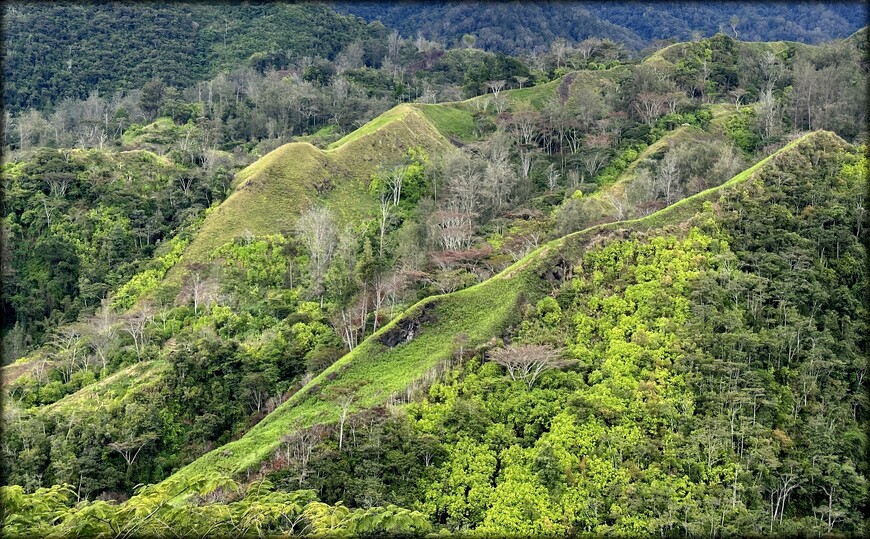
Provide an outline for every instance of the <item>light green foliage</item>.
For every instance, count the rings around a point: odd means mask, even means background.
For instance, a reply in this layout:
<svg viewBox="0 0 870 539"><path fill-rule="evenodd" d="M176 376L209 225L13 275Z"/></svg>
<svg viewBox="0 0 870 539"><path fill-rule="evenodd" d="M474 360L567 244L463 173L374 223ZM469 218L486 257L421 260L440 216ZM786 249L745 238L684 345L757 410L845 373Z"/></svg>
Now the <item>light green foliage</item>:
<svg viewBox="0 0 870 539"><path fill-rule="evenodd" d="M185 250L191 239L181 236L177 236L168 242L168 252L153 259L149 264L148 268L136 274L127 282L120 287L112 299L112 307L119 310L131 308L139 299L152 292L160 285L166 273L180 261Z"/></svg>
<svg viewBox="0 0 870 539"><path fill-rule="evenodd" d="M538 477L523 463L511 463L510 451L505 451L502 456L506 462L504 470L499 474L500 480L498 486L493 490L491 503L482 524L476 531L483 535L514 536L523 537L557 535L562 535L567 531L559 522L559 512L552 505L548 491L541 483ZM523 453L519 447L513 446L517 453Z"/></svg>
<svg viewBox="0 0 870 539"><path fill-rule="evenodd" d="M486 445L481 445L466 438L460 438L451 448L449 457L443 468L443 474L431 482L426 494L425 510L432 518L444 513L448 524L455 529L466 529L475 527L482 522L487 508L491 505L495 492L490 483L495 473L497 460L494 452Z"/></svg>
<svg viewBox="0 0 870 539"><path fill-rule="evenodd" d="M19 486L2 487L6 513L4 533L11 537L25 537L35 533L52 537L115 537L138 536L161 537L199 537L225 535L263 537L283 533L297 534L303 532L315 536L339 536L374 533L387 534L428 532L432 527L420 513L394 506L351 510L339 504L331 506L318 501L315 492L308 490L286 492L278 491L267 481L255 481L244 488L228 477L212 473L197 477L187 485L185 491L195 496L198 503L178 506L178 494L173 494L173 484L139 487L135 498L122 505L100 501L74 503L74 490L69 486L58 486L26 495Z"/></svg>
<svg viewBox="0 0 870 539"><path fill-rule="evenodd" d="M220 268L220 279L221 289L232 297L232 304L246 310L258 313L275 300L280 301L281 309L286 311L292 308L294 296L298 295L298 291L284 292L279 299L276 294L286 285L289 277L289 264L293 264L294 260L289 260L283 250L287 242L281 234L262 237L240 238L215 250L211 256L212 260L217 262ZM269 302L270 292L274 300Z"/></svg>

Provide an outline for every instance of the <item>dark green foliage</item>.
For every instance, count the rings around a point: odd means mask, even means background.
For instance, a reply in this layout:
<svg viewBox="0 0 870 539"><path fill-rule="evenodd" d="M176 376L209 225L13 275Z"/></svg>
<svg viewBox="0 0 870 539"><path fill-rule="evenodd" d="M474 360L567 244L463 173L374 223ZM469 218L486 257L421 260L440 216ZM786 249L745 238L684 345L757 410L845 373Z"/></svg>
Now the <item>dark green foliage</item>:
<svg viewBox="0 0 870 539"><path fill-rule="evenodd" d="M4 175L6 182L3 213L5 233L4 241L9 242L9 269L3 280L4 334L18 322L32 346L43 342L46 334L60 324L75 321L79 313L91 311L140 269L140 264L154 255L161 242L168 240L184 225L193 223L211 200L219 199L224 195L204 182L186 191L181 188L178 176L195 173L146 151L117 155L99 151L59 150L43 148L26 161L7 166Z"/></svg>
<svg viewBox="0 0 870 539"><path fill-rule="evenodd" d="M66 98L83 98L96 89L102 95L110 95L115 91L139 88L152 79L161 79L166 86L185 87L213 76L220 70L238 66L256 53L281 54L272 62L275 68L286 69L288 53L291 58L308 55L333 56L355 38L378 36L378 31L351 17L340 16L320 4L277 4L256 2L238 6L166 3L147 4L119 3L96 4L12 2L4 4L4 104L7 110L31 108L44 109ZM143 95L149 110L159 101L160 91Z"/></svg>

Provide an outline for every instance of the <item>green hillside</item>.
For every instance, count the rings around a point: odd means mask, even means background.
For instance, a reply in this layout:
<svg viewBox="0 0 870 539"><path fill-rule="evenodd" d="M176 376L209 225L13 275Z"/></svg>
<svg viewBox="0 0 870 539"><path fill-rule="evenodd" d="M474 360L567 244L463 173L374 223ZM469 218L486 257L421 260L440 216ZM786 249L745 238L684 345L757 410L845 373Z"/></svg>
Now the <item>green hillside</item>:
<svg viewBox="0 0 870 539"><path fill-rule="evenodd" d="M391 37L382 68L354 67L370 52L363 33L332 63L320 58L291 71L229 72L183 94L168 92L160 118L146 126L118 123L110 150L33 149L60 137L40 114L21 116L42 132L21 140L3 171L12 210L4 213L4 280L4 309L19 320L2 334L24 358L3 367L6 469L10 536L252 535L477 533L491 536L823 534L858 532L868 469L859 460L867 442L857 428L867 415L860 391L867 349L864 236L866 168L860 89L867 70L849 71L859 56L854 45L741 42L722 35L668 46L637 63L584 53L581 44L552 49L531 68L497 53L501 71L491 71L476 49L447 52ZM267 38L296 15L311 15L310 28L337 23L327 11L253 5ZM244 41L208 52L218 64L249 46L261 53L277 44ZM824 104L807 108L821 88Z"/></svg>
<svg viewBox="0 0 870 539"><path fill-rule="evenodd" d="M649 232L667 227L679 227L700 211L705 202L714 202L725 192L735 189L769 167L775 170L776 163L793 153L799 153L802 145L821 143L839 145L844 144L832 134L820 132L806 135L741 173L722 186L705 191L647 217L593 227L550 242L488 281L456 293L427 299L414 306L311 381L293 397L241 438L209 453L170 477L173 486L185 485L185 480L206 472L217 471L234 476L255 468L277 448L283 435L315 424L334 423L339 415L338 406L323 397L344 387L356 392L355 410L382 405L442 362L449 361L456 348L454 339L459 331L468 335L468 347L478 346L498 337L511 322L516 322L518 296L533 302L547 290L548 275L578 257L590 242L618 236L624 231ZM414 328L411 339L390 349L382 343L395 335L407 334L410 327Z"/></svg>

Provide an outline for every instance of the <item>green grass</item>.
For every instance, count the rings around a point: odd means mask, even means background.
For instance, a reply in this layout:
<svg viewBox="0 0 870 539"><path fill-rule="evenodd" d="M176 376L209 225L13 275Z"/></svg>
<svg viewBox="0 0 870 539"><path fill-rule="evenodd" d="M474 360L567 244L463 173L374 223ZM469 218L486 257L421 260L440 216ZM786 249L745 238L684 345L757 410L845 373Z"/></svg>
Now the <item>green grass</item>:
<svg viewBox="0 0 870 539"><path fill-rule="evenodd" d="M107 405L113 402L120 403L133 399L138 395L161 383L163 374L169 369L169 363L161 360L136 363L131 365L56 402L39 409L39 413L50 414L80 414Z"/></svg>
<svg viewBox="0 0 870 539"><path fill-rule="evenodd" d="M415 107L422 112L425 117L429 120L438 131L446 137L455 137L463 141L469 142L475 140L474 125L474 120L471 114L467 111L449 104L416 104Z"/></svg>
<svg viewBox="0 0 870 539"><path fill-rule="evenodd" d="M238 474L256 467L280 445L282 436L296 429L318 424L332 423L338 419L338 407L324 396L340 387L357 388L355 408L364 409L383 404L393 395L401 392L440 362L449 359L455 351L453 338L462 332L468 336L470 346L482 344L500 333L515 315L518 298L526 287L518 285L518 278L496 278L456 293L428 298L416 304L323 372L241 438L205 455L171 477L177 479L215 470L230 474ZM395 329L400 322L413 319L423 311L435 318L422 326L414 339L390 349L379 342L377 338Z"/></svg>
<svg viewBox="0 0 870 539"><path fill-rule="evenodd" d="M173 142L179 138L190 127L176 125L172 119L168 117L160 117L153 122L144 126L133 126L125 131L121 137L124 146L157 145L168 144Z"/></svg>
<svg viewBox="0 0 870 539"><path fill-rule="evenodd" d="M368 122L359 128L341 138L337 141L329 145L328 149L336 149L348 143L356 140L366 135L372 134L376 132L382 127L391 122L402 119L412 108L408 105L398 105Z"/></svg>
<svg viewBox="0 0 870 539"><path fill-rule="evenodd" d="M543 109L549 101L557 95L557 90L562 82L562 77L552 81L542 84L526 88L516 89L505 92L505 95L508 99L512 108L516 109L524 106L539 110Z"/></svg>
<svg viewBox="0 0 870 539"><path fill-rule="evenodd" d="M800 138L721 185L688 198L644 218L590 227L547 243L489 280L459 292L427 298L410 308L323 372L241 438L201 457L172 476L175 481L209 471L218 471L233 475L254 469L280 446L282 436L300 428L336 422L339 408L323 396L338 388L355 388L357 397L355 408L362 409L385 404L390 396L403 391L441 361L448 359L454 351L454 337L463 332L469 337L469 346L479 345L499 336L516 317L518 303L521 297L532 300L546 292L548 285L542 277L562 256L574 263L589 241L608 232L629 229L648 231L685 222L702 209L704 202L716 200L724 191L750 178L769 162L814 136L834 136L828 133L812 133ZM423 313L429 313L431 319L419 327L414 340L388 349L378 341L380 337L402 324L419 317Z"/></svg>

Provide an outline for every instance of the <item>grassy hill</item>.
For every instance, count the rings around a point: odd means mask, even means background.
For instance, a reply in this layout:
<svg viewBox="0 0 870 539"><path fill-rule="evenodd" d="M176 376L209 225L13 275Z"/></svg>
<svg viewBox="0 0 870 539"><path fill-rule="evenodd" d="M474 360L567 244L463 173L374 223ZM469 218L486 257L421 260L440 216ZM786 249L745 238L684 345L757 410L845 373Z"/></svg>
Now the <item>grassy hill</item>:
<svg viewBox="0 0 870 539"><path fill-rule="evenodd" d="M374 216L377 203L367 191L371 176L381 165L399 161L409 148L420 146L430 153L443 153L453 146L415 105L399 105L322 150L306 142L289 143L274 150L240 172L234 180L234 192L217 208L210 212L198 234L187 249L181 261L168 275L168 284L177 285L186 264L205 260L214 249L248 231L258 236L290 231L298 214L316 200L322 200L335 212L342 224L355 223Z"/></svg>
<svg viewBox="0 0 870 539"><path fill-rule="evenodd" d="M830 132L813 132L793 141L785 147L737 175L725 184L700 193L644 218L601 225L573 233L544 245L488 281L455 293L428 298L413 306L315 378L240 439L210 452L176 473L168 480L178 485L201 473L215 471L235 475L254 469L277 448L283 435L308 426L336 422L340 408L327 396L350 390L356 395L354 409L358 410L387 404L393 396L405 391L438 365L449 361L455 350L455 336L461 332L468 336L467 346L480 346L497 337L515 320L519 298L531 301L549 291L551 280L560 278L582 254L586 247L620 235L624 230L647 231L683 226L707 203L714 203L725 191L736 189L762 172L774 172L779 161L800 150L801 146L819 141L837 146L846 144Z"/></svg>

